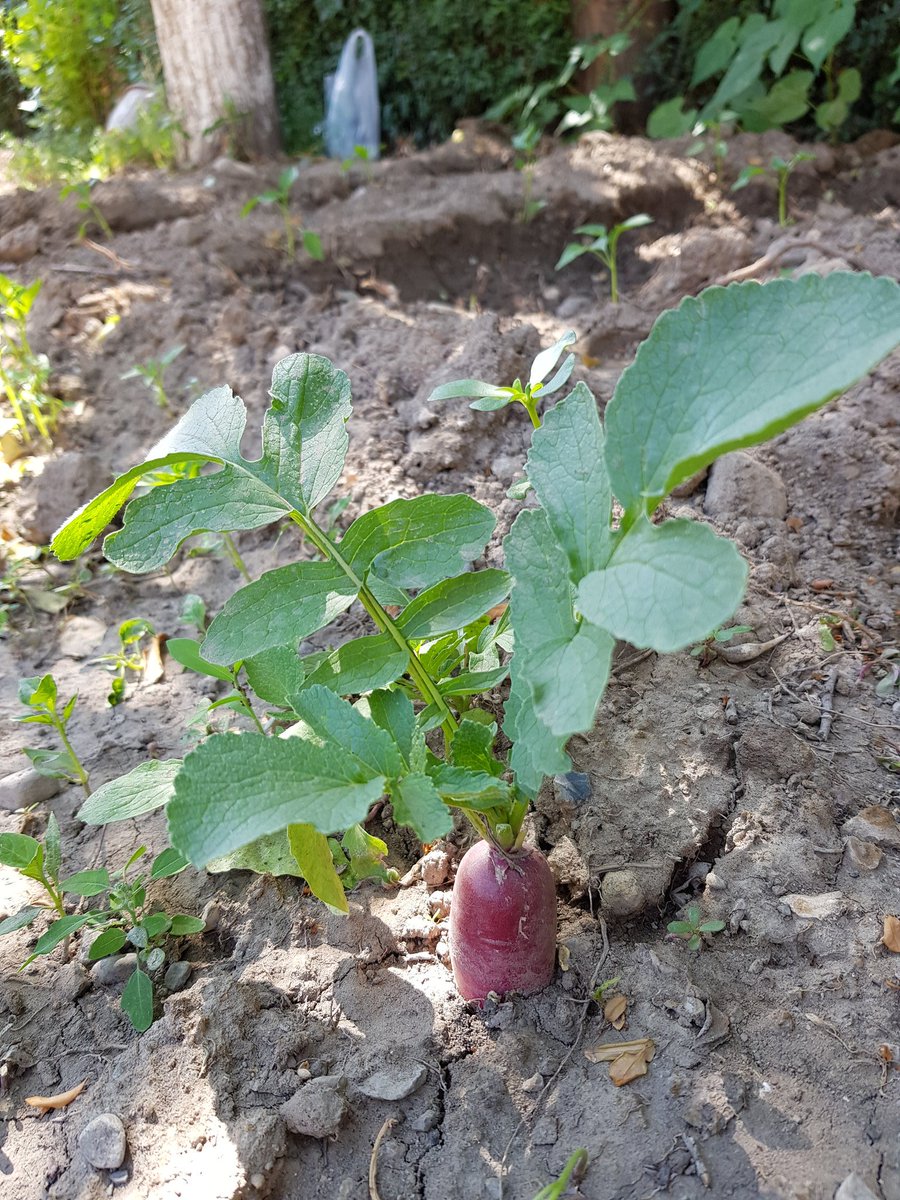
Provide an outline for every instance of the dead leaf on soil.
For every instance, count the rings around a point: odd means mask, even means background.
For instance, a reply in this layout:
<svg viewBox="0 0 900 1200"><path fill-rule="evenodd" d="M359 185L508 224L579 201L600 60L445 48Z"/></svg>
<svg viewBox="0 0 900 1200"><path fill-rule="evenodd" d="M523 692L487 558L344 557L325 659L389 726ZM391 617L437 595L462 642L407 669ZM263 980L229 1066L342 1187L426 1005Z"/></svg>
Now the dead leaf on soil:
<svg viewBox="0 0 900 1200"><path fill-rule="evenodd" d="M622 994L613 994L606 1002L604 1006L604 1018L617 1030L622 1030L626 1023L626 1013L628 1001L626 996Z"/></svg>
<svg viewBox="0 0 900 1200"><path fill-rule="evenodd" d="M795 916L808 919L824 919L838 915L843 912L846 905L846 898L840 891L812 895L794 894L783 895L781 899L791 910Z"/></svg>
<svg viewBox="0 0 900 1200"><path fill-rule="evenodd" d="M20 590L30 606L39 611L47 614L54 615L64 610L70 602L71 598L56 592L32 586L23 586Z"/></svg>
<svg viewBox="0 0 900 1200"><path fill-rule="evenodd" d="M558 945L558 959L560 968L564 973L570 969L571 953L570 948L564 944Z"/></svg>
<svg viewBox="0 0 900 1200"><path fill-rule="evenodd" d="M655 1053L655 1046L651 1038L644 1038L625 1042L603 1043L585 1049L585 1056L592 1062L608 1062L610 1077L615 1086L620 1087L647 1073L648 1065Z"/></svg>
<svg viewBox="0 0 900 1200"><path fill-rule="evenodd" d="M888 915L884 917L883 928L883 932L881 941L887 950L894 953L900 953L900 919L892 915Z"/></svg>
<svg viewBox="0 0 900 1200"><path fill-rule="evenodd" d="M33 1096L25 1099L26 1104L40 1109L42 1113L57 1109L64 1108L80 1095L86 1086L86 1079L68 1091L51 1096Z"/></svg>
<svg viewBox="0 0 900 1200"><path fill-rule="evenodd" d="M144 654L143 681L145 685L152 685L161 681L164 677L165 673L163 661L163 649L168 638L168 634L157 634L152 639Z"/></svg>

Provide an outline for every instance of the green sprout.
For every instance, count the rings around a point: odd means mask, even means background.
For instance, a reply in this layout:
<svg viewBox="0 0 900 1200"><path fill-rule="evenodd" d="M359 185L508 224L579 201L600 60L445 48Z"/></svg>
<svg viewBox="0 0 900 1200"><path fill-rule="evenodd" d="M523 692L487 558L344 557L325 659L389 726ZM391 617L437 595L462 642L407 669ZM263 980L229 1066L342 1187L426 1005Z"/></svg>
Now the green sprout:
<svg viewBox="0 0 900 1200"><path fill-rule="evenodd" d="M124 621L119 627L120 647L116 652L104 655L93 661L104 665L114 676L107 699L109 705L115 707L124 699L126 684L126 671L140 673L146 667L142 642L145 637L153 636L155 632L150 622L142 618L135 618Z"/></svg>
<svg viewBox="0 0 900 1200"><path fill-rule="evenodd" d="M814 155L804 152L797 152L788 161L778 156L772 158L767 166L751 164L744 167L732 187L731 191L738 191L747 186L752 179L761 176L775 176L777 185L778 224L783 228L792 223L788 216L787 192L790 175L799 163L813 161Z"/></svg>
<svg viewBox="0 0 900 1200"><path fill-rule="evenodd" d="M704 935L717 933L723 931L726 927L725 922L720 920L703 921L700 907L696 905L689 905L685 913L686 920L671 921L667 926L668 932L676 937L687 941L688 949L695 951L701 950Z"/></svg>
<svg viewBox="0 0 900 1200"><path fill-rule="evenodd" d="M246 202L240 213L241 218L248 216L258 205L276 205L281 213L284 227L285 253L288 262L293 262L296 255L296 235L299 230L304 248L309 257L322 262L324 255L319 235L303 226L290 210L290 195L292 186L299 176L299 168L294 165L281 172L277 186L253 197Z"/></svg>
<svg viewBox="0 0 900 1200"><path fill-rule="evenodd" d="M123 374L120 378L124 381L136 378L141 378L148 389L152 392L157 405L161 408L170 408L169 399L165 389L164 378L167 369L181 354L185 348L184 344L179 344L172 347L164 353L160 359L151 359L141 364L136 364Z"/></svg>
<svg viewBox="0 0 900 1200"><path fill-rule="evenodd" d="M573 233L592 239L587 242L571 242L566 245L556 265L556 270L561 270L583 254L591 254L607 267L610 278L610 298L612 303L618 303L619 297L617 261L617 244L622 233L654 223L649 215L641 213L633 216L609 229L604 224L590 224L577 227Z"/></svg>
<svg viewBox="0 0 900 1200"><path fill-rule="evenodd" d="M48 725L54 729L62 744L62 750L52 751L25 747L24 752L38 773L45 776L64 779L81 785L87 796L91 794L88 774L72 746L66 729L77 703L77 692L60 709L57 684L51 673L40 677L31 677L20 681L18 688L18 700L31 711L14 718L18 723Z"/></svg>
<svg viewBox="0 0 900 1200"><path fill-rule="evenodd" d="M71 195L77 196L77 209L86 215L77 232L78 240L85 238L87 230L91 222L95 223L104 236L109 238L113 236L113 231L104 215L92 198L92 189L99 181L96 177L82 180L64 186L60 192L60 201Z"/></svg>
<svg viewBox="0 0 900 1200"><path fill-rule="evenodd" d="M59 417L65 405L48 391L50 365L46 355L34 353L27 336L27 318L42 286L41 279L26 287L18 284L7 276L0 274L0 388L9 406L19 439L25 444L31 440L31 429L41 438L49 441Z"/></svg>

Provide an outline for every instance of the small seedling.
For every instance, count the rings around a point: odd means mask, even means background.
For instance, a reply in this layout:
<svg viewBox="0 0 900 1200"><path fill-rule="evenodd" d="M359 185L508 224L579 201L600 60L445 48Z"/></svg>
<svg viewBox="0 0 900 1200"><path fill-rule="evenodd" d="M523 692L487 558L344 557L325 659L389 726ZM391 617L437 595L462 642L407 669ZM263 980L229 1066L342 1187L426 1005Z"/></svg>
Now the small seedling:
<svg viewBox="0 0 900 1200"><path fill-rule="evenodd" d="M698 905L690 905L686 910L686 919L673 921L667 925L668 932L678 938L685 940L690 950L697 951L701 949L705 935L718 933L726 929L726 922L719 920L703 921L701 910Z"/></svg>
<svg viewBox="0 0 900 1200"><path fill-rule="evenodd" d="M715 657L715 646L727 644L737 636L752 632L752 628L745 625L737 625L725 629L719 628L706 638L691 649L691 656L700 658L700 665L704 667L709 666Z"/></svg>
<svg viewBox="0 0 900 1200"><path fill-rule="evenodd" d="M442 385L434 390L428 398L428 402L441 401L456 398L474 398L469 407L475 411L487 412L499 410L514 402L523 404L535 429L541 425L538 409L539 402L558 391L568 382L575 365L575 353L569 353L550 380L546 378L553 371L565 350L577 340L576 332L569 330L550 347L540 352L533 361L527 384L523 386L519 378L510 386L499 386L481 380L465 379Z"/></svg>
<svg viewBox="0 0 900 1200"><path fill-rule="evenodd" d="M25 747L24 752L39 774L80 784L87 795L91 794L88 773L80 761L68 737L67 728L77 702L77 692L60 709L57 685L51 673L40 677L31 677L20 681L18 688L18 700L31 711L13 718L20 723L52 726L62 744L62 750L52 751Z"/></svg>
<svg viewBox="0 0 900 1200"><path fill-rule="evenodd" d="M372 176L372 171L371 160L368 148L363 145L355 145L352 156L343 160L341 164L341 171L345 174L352 170L354 166L362 165L365 170L366 179L371 182Z"/></svg>
<svg viewBox="0 0 900 1200"><path fill-rule="evenodd" d="M41 884L57 917L37 942L24 967L62 944L64 960L68 955L69 937L83 927L95 934L87 958L92 963L129 947L136 954L136 966L122 993L122 1008L137 1031L144 1032L153 1021L153 975L159 973L166 961L165 939L203 932L205 921L192 916L155 911L147 899L147 883L178 874L189 865L178 852L170 848L154 859L148 876L128 877L129 871L147 852L145 846L136 851L121 869L111 874L106 868L81 871L60 880L61 858L60 832L55 816L51 813L44 842L22 834L0 834L0 863ZM28 927L45 908L30 904L0 923L0 936ZM70 915L66 914L64 896L92 898L106 894L106 906Z"/></svg>
<svg viewBox="0 0 900 1200"><path fill-rule="evenodd" d="M195 594L189 594L184 597L180 617L181 624L194 628L202 635L205 631L207 622L206 615L206 605L202 598Z"/></svg>
<svg viewBox="0 0 900 1200"><path fill-rule="evenodd" d="M523 184L523 196L519 219L524 224L530 223L547 205L547 201L543 199L535 199L533 195L537 150L541 137L541 132L535 125L530 125L513 136L512 141L513 148L518 152L513 167L521 173Z"/></svg>
<svg viewBox="0 0 900 1200"><path fill-rule="evenodd" d="M164 378L167 369L181 354L185 348L183 343L172 347L164 353L160 359L152 359L140 364L136 364L123 374L120 378L124 381L136 378L141 378L148 389L152 391L155 401L160 408L169 408L169 400L165 389Z"/></svg>
<svg viewBox="0 0 900 1200"><path fill-rule="evenodd" d="M762 176L775 178L777 185L778 223L782 228L791 223L788 214L787 192L790 175L799 163L813 161L814 155L799 151L788 160L776 156L772 158L767 166L748 164L741 171L731 190L736 191L743 189L755 178Z"/></svg>
<svg viewBox="0 0 900 1200"><path fill-rule="evenodd" d="M585 1176L589 1162L588 1152L583 1148L574 1151L567 1161L563 1170L557 1179L540 1190L533 1200L559 1200L566 1195L571 1185L577 1185Z"/></svg>
<svg viewBox="0 0 900 1200"><path fill-rule="evenodd" d="M154 636L155 630L150 622L142 618L135 618L124 621L118 628L120 646L118 651L101 656L92 662L102 664L114 675L107 698L109 706L116 706L124 699L126 686L126 672L131 671L139 674L145 667L145 650L142 643L145 638Z"/></svg>
<svg viewBox="0 0 900 1200"><path fill-rule="evenodd" d="M33 352L27 336L27 319L42 286L40 279L25 287L0 273L0 387L9 406L19 439L27 445L31 439L32 430L41 438L49 441L65 405L48 391L50 367L47 356Z"/></svg>
<svg viewBox="0 0 900 1200"><path fill-rule="evenodd" d="M609 229L603 224L590 224L581 226L573 230L575 234L587 237L592 240L585 242L572 242L566 245L556 265L556 270L561 270L583 254L591 254L607 267L610 278L610 298L612 303L618 303L619 297L617 261L617 243L623 233L653 223L653 219L647 214L637 214Z"/></svg>
<svg viewBox="0 0 900 1200"><path fill-rule="evenodd" d="M109 238L113 237L113 231L104 215L95 202L92 196L92 190L100 180L94 178L81 180L64 186L60 192L60 201L71 195L77 196L77 207L79 211L86 215L77 232L78 240L85 238L89 225L93 222L104 236Z"/></svg>
<svg viewBox="0 0 900 1200"><path fill-rule="evenodd" d="M276 205L281 213L284 227L285 253L288 262L293 262L296 255L296 236L299 231L305 251L309 257L322 262L324 255L319 235L303 226L290 210L290 195L292 186L299 176L299 169L295 164L281 172L277 186L251 198L242 208L240 216L245 217L259 205Z"/></svg>

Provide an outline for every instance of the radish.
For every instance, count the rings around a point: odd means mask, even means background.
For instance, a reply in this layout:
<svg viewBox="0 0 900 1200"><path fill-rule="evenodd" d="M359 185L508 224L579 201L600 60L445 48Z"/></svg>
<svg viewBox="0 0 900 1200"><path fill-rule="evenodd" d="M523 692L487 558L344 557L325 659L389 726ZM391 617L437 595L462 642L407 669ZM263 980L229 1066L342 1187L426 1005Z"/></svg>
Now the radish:
<svg viewBox="0 0 900 1200"><path fill-rule="evenodd" d="M543 989L553 976L556 946L556 906L555 883L546 858L538 851L530 848L506 853L482 840L464 854L454 884L449 936L451 961L457 988L464 999L483 1003L489 993L531 993Z"/></svg>

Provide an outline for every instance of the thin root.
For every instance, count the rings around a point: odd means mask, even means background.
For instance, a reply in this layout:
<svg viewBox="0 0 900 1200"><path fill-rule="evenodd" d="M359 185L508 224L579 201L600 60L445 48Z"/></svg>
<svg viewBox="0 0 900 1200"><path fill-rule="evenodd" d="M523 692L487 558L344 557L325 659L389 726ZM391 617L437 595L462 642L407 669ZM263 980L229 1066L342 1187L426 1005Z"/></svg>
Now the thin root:
<svg viewBox="0 0 900 1200"><path fill-rule="evenodd" d="M376 1137L370 1159L368 1176L369 1192L370 1200L381 1200L377 1187L377 1159L381 1144L385 1136L397 1122L395 1118L388 1118L383 1124Z"/></svg>

